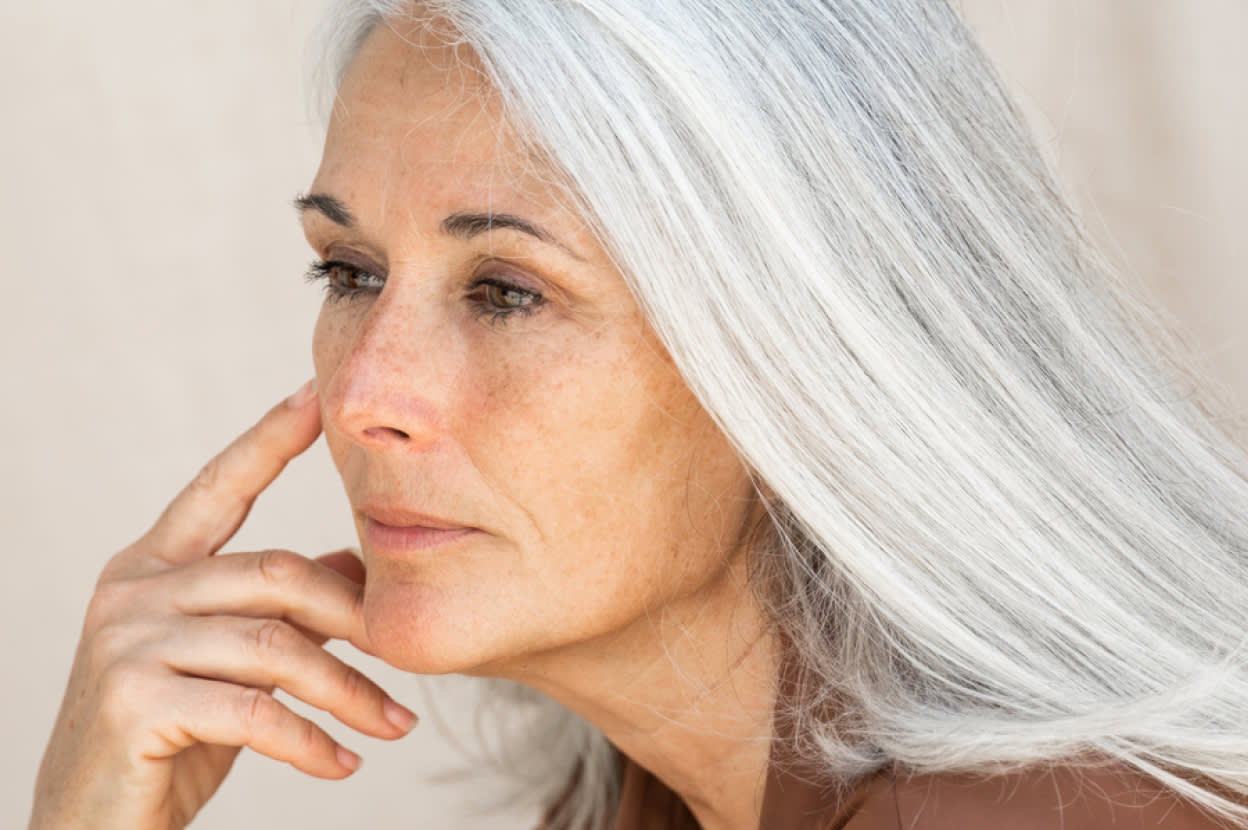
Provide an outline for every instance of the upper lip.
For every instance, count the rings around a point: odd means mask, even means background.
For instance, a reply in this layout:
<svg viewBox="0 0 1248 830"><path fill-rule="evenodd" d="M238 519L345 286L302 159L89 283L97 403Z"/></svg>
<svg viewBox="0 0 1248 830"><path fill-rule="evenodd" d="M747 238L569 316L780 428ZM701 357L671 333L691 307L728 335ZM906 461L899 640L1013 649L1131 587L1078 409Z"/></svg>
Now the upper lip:
<svg viewBox="0 0 1248 830"><path fill-rule="evenodd" d="M398 505L378 503L368 503L358 507L359 511L368 518L379 523L395 527L424 527L439 530L450 530L471 529L470 525L412 510Z"/></svg>

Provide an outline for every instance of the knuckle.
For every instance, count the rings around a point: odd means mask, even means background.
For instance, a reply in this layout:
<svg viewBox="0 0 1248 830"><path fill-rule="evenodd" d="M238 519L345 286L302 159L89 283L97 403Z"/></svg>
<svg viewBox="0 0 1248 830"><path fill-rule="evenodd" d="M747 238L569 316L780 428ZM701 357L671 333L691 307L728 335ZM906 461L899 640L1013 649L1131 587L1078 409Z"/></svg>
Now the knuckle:
<svg viewBox="0 0 1248 830"><path fill-rule="evenodd" d="M111 622L95 627L85 645L92 664L99 670L113 665L123 658L132 648L135 638L129 626L118 623Z"/></svg>
<svg viewBox="0 0 1248 830"><path fill-rule="evenodd" d="M144 621L110 620L85 633L80 645L80 654L87 672L99 675L120 664L155 665L152 647L161 641L161 628Z"/></svg>
<svg viewBox="0 0 1248 830"><path fill-rule="evenodd" d="M247 502L249 497L241 491L236 475L231 475L231 466L226 459L228 453L215 457L203 466L189 484L186 490L193 500L215 505L219 509L228 509Z"/></svg>
<svg viewBox="0 0 1248 830"><path fill-rule="evenodd" d="M145 704L155 681L130 663L125 661L117 661L100 674L96 687L96 709L103 722L118 730L125 729L132 723L148 708Z"/></svg>
<svg viewBox="0 0 1248 830"><path fill-rule="evenodd" d="M321 736L321 730L311 720L304 718L299 718L299 736L297 740L299 746L302 751L307 752L314 750L321 745L322 741Z"/></svg>
<svg viewBox="0 0 1248 830"><path fill-rule="evenodd" d="M239 691L238 708L243 725L247 734L251 738L275 725L280 717L280 705L269 693L254 687L241 687Z"/></svg>
<svg viewBox="0 0 1248 830"><path fill-rule="evenodd" d="M296 634L289 625L280 620L268 619L257 623L253 629L253 645L256 652L263 658L271 658L273 652L287 651L292 648Z"/></svg>
<svg viewBox="0 0 1248 830"><path fill-rule="evenodd" d="M280 585L292 582L302 570L304 563L303 559L290 551L279 549L270 549L256 555L255 565L263 581L270 584Z"/></svg>
<svg viewBox="0 0 1248 830"><path fill-rule="evenodd" d="M374 697L374 685L363 673L349 666L344 666L342 671L341 686L344 694L349 701L365 700Z"/></svg>
<svg viewBox="0 0 1248 830"><path fill-rule="evenodd" d="M189 489L198 492L213 492L219 487L223 474L223 466L218 456L207 462L198 472L190 483Z"/></svg>

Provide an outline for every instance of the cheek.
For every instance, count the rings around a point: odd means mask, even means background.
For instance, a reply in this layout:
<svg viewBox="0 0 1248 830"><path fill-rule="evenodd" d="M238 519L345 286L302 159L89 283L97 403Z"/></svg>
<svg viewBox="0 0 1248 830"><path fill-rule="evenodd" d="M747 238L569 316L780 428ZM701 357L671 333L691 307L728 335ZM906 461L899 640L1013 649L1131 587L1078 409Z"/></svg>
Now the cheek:
<svg viewBox="0 0 1248 830"><path fill-rule="evenodd" d="M733 450L665 357L648 345L627 344L611 351L618 359L583 366L563 391L548 386L544 410L534 413L534 423L544 425L544 435L534 429L532 444L540 449L524 470L517 465L507 472L512 481L527 483L527 504L542 522L543 535L549 543L542 565L553 583L562 583L564 602L581 607L598 601L598 613L624 618L645 611L642 607L693 591L726 566L753 502L751 481Z"/></svg>
<svg viewBox="0 0 1248 830"><path fill-rule="evenodd" d="M631 427L632 443L622 451L631 460L637 503L647 508L637 510L633 530L648 554L647 566L653 578L675 595L695 591L727 566L738 544L753 503L753 488L748 474L730 444L692 394L667 357L654 356L644 382L632 394L642 399L639 420Z"/></svg>
<svg viewBox="0 0 1248 830"><path fill-rule="evenodd" d="M621 321L590 331L571 325L545 329L492 330L478 323L456 331L457 346L443 351L446 373L429 374L416 365L403 381L411 394L433 393L440 403L445 443L438 452L393 458L359 450L327 420L326 441L345 482L366 476L371 464L401 463L403 474L436 480L490 515L506 532L475 549L422 564L370 560L365 609L369 633L388 662L413 671L457 670L592 638L626 625L672 599L693 594L727 566L727 556L739 536L752 488L733 452L664 355L635 324ZM313 336L314 363L323 391L342 370L361 371L359 355L352 352L361 320L348 308L323 309ZM431 376L455 381L438 392L425 387Z"/></svg>

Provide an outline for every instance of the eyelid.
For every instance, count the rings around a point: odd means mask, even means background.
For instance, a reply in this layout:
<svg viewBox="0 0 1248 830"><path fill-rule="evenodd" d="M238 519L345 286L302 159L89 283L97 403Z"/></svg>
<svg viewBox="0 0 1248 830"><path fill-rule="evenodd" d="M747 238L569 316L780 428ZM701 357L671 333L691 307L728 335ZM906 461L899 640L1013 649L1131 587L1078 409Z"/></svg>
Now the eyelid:
<svg viewBox="0 0 1248 830"><path fill-rule="evenodd" d="M477 263L472 270L474 283L491 279L501 281L528 292L544 296L548 293L549 285L546 281L534 276L524 269L504 260L493 258L485 258Z"/></svg>
<svg viewBox="0 0 1248 830"><path fill-rule="evenodd" d="M367 256L354 249L337 245L332 245L322 254L322 259L327 262L338 262L360 271L366 272L384 280L387 276L388 269Z"/></svg>

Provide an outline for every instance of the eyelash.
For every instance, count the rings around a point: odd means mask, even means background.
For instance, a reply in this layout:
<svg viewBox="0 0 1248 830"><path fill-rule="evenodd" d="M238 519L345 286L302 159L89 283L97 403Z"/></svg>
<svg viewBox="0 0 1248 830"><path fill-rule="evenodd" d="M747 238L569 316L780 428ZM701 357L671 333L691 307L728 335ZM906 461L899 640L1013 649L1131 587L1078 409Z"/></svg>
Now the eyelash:
<svg viewBox="0 0 1248 830"><path fill-rule="evenodd" d="M496 278L485 277L477 280L469 288L467 298L472 306L475 316L493 326L500 326L517 319L521 319L537 313L546 302L541 294ZM380 286L362 287L357 285L343 286L341 276L346 273L354 282L364 277L384 284L383 279L348 263L330 260L312 262L306 274L307 281L312 283L323 282L326 299L331 302L348 301L362 295L380 290ZM501 306L492 301L490 295L500 293L520 295L522 303L512 306Z"/></svg>

